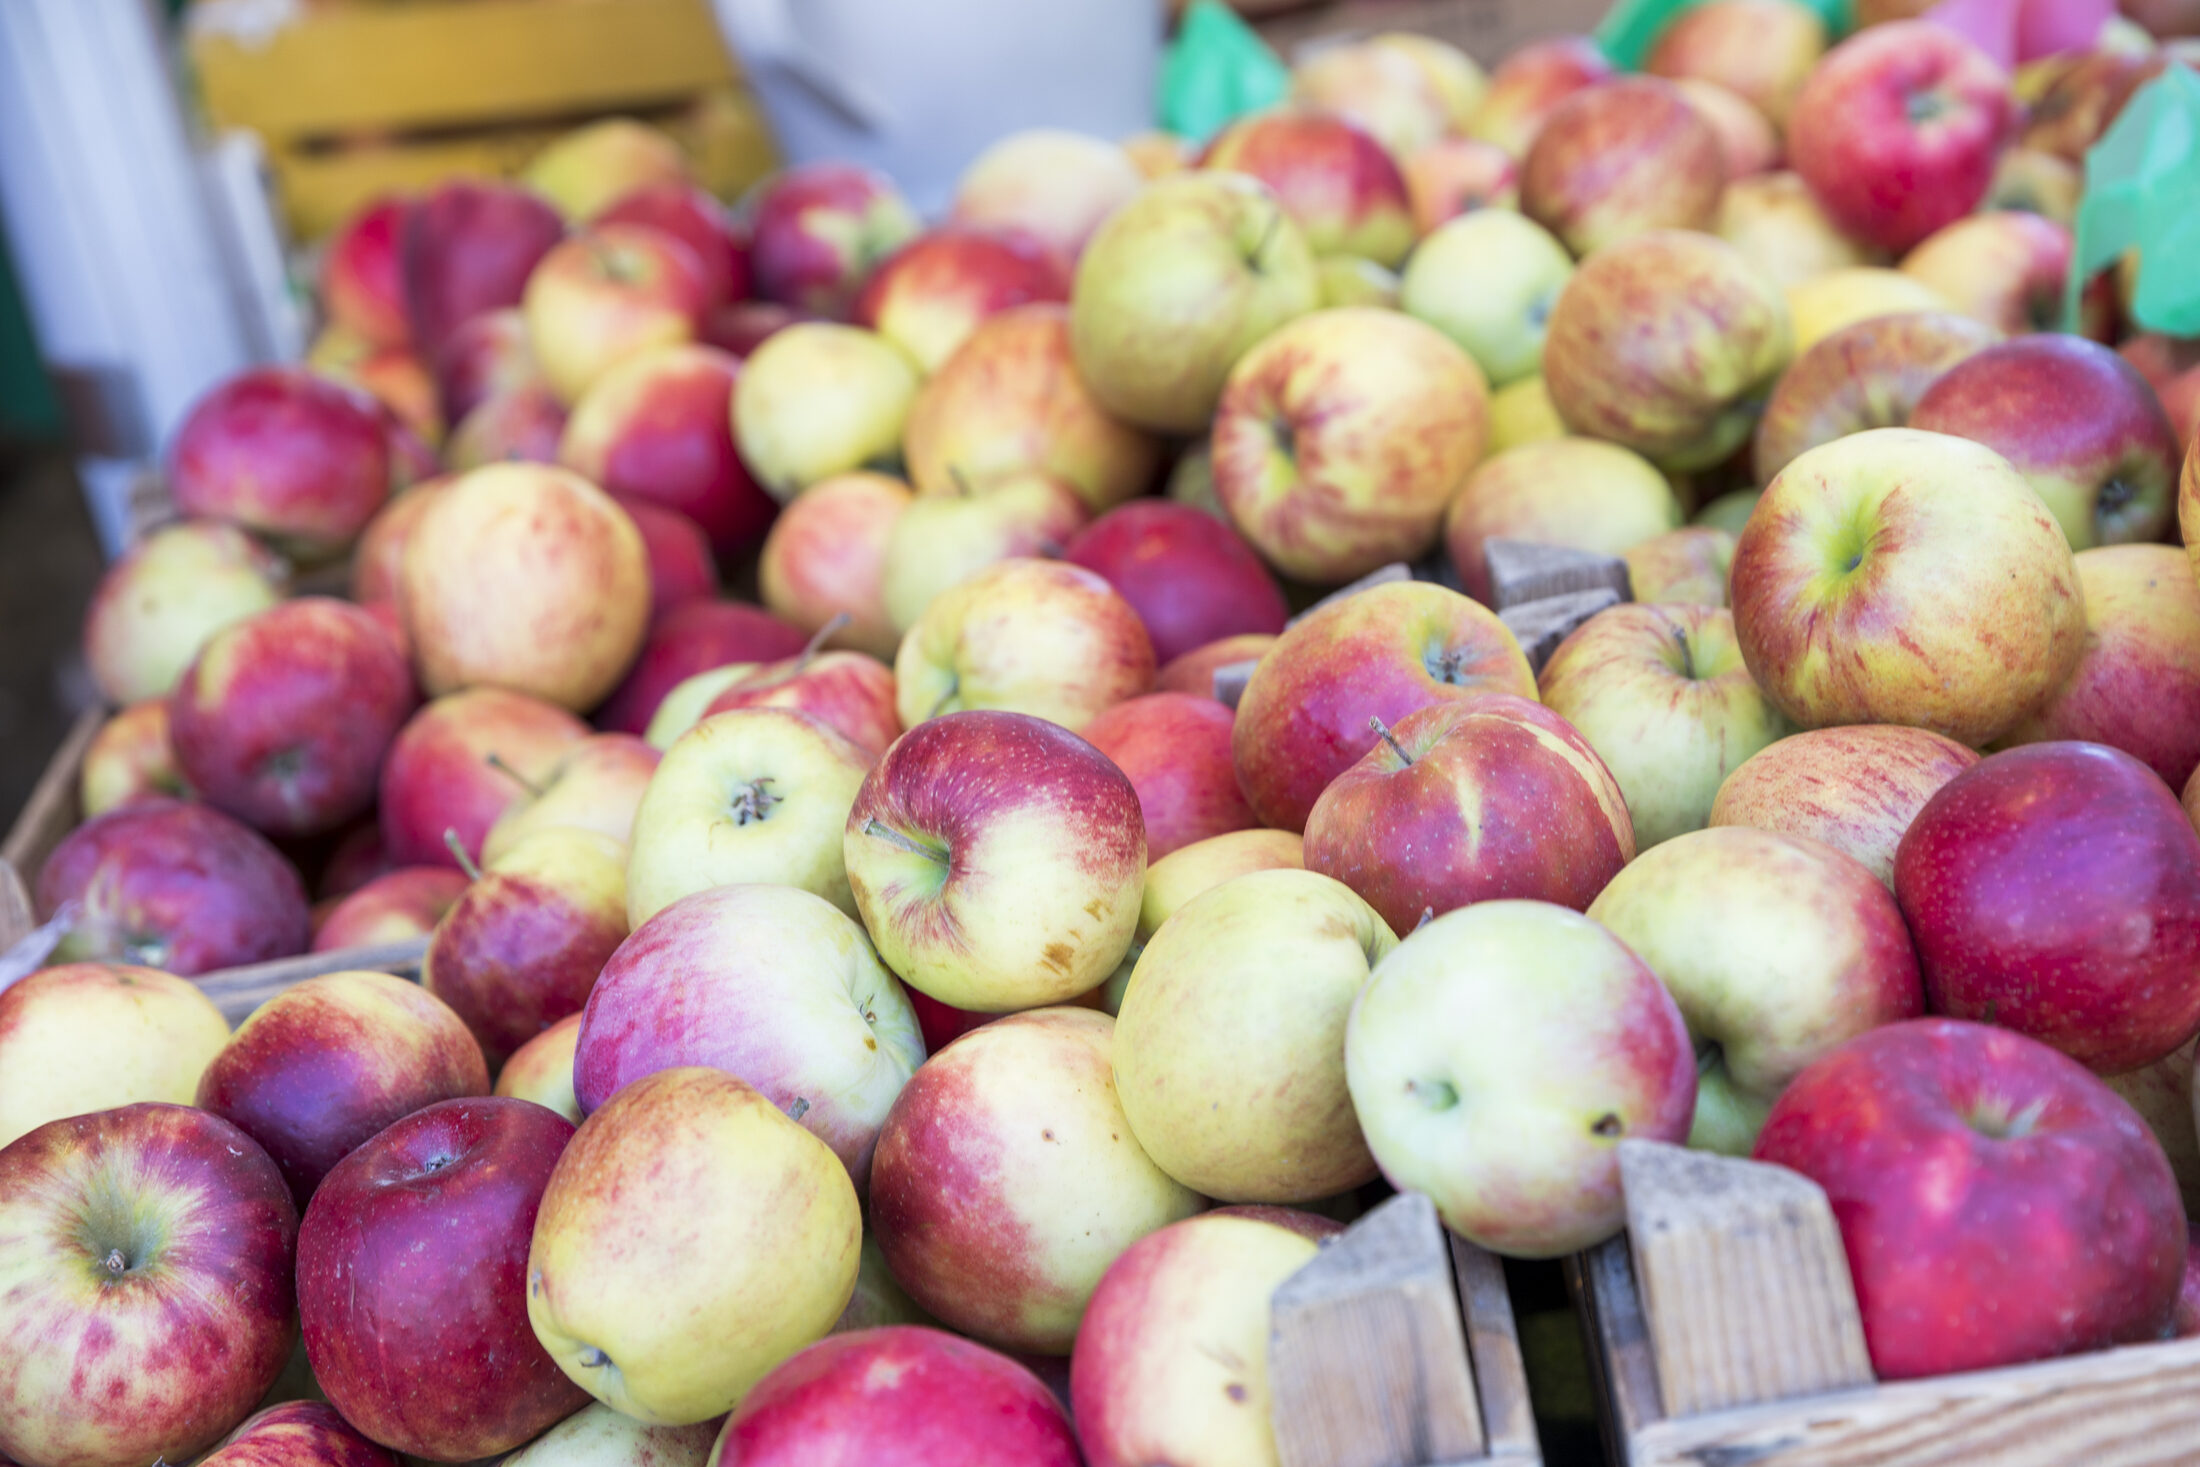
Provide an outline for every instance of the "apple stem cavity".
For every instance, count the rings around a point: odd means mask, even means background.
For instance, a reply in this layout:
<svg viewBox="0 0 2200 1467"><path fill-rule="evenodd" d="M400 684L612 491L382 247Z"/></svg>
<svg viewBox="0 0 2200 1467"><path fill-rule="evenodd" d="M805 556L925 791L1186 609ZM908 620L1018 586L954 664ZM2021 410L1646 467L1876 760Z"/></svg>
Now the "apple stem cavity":
<svg viewBox="0 0 2200 1467"><path fill-rule="evenodd" d="M1369 727L1396 755L1405 767L1410 767L1416 762L1395 737L1390 729L1378 715L1369 719Z"/></svg>
<svg viewBox="0 0 2200 1467"><path fill-rule="evenodd" d="M504 775L522 787L532 796L539 799L545 794L545 788L519 771L499 754L491 750L486 756L485 761L489 767Z"/></svg>
<svg viewBox="0 0 2200 1467"><path fill-rule="evenodd" d="M863 829L865 835L883 840L910 854L917 855L943 865L948 863L944 853L901 832L885 825L875 818L867 819Z"/></svg>
<svg viewBox="0 0 2200 1467"><path fill-rule="evenodd" d="M1246 258L1246 265L1256 274L1262 273L1262 257L1275 238L1283 222L1284 216L1283 210L1279 207L1271 212L1259 240Z"/></svg>
<svg viewBox="0 0 2200 1467"><path fill-rule="evenodd" d="M1457 1106L1459 1099L1456 1087L1444 1080L1415 1081L1409 1079L1406 1083L1407 1092L1432 1112L1447 1111Z"/></svg>
<svg viewBox="0 0 2200 1467"><path fill-rule="evenodd" d="M1599 1137L1615 1138L1624 1133L1624 1123L1616 1113L1607 1112L1596 1120L1591 1127L1592 1132Z"/></svg>
<svg viewBox="0 0 2200 1467"><path fill-rule="evenodd" d="M794 672L799 673L805 670L821 652L830 638L852 622L852 615L844 610L836 613L814 632L797 657Z"/></svg>
<svg viewBox="0 0 2200 1467"><path fill-rule="evenodd" d="M104 1260L104 1266L111 1276L119 1278L128 1271L128 1261L120 1248L114 1248L109 1251Z"/></svg>
<svg viewBox="0 0 2200 1467"><path fill-rule="evenodd" d="M959 678L951 679L948 686L926 714L926 721L940 716L946 705L959 694Z"/></svg>
<svg viewBox="0 0 2200 1467"><path fill-rule="evenodd" d="M737 793L731 803L730 812L736 826L745 826L751 823L760 823L768 819L771 807L784 799L771 793L764 787L775 782L775 777L764 776L750 782Z"/></svg>
<svg viewBox="0 0 2200 1467"><path fill-rule="evenodd" d="M578 1355L578 1363L585 1368L593 1369L607 1367L611 1364L609 1355L598 1347L589 1346L583 1348Z"/></svg>
<svg viewBox="0 0 2200 1467"><path fill-rule="evenodd" d="M470 882L479 881L483 874L478 864L466 849L455 828L447 827L443 834L444 843L456 860L462 872Z"/></svg>

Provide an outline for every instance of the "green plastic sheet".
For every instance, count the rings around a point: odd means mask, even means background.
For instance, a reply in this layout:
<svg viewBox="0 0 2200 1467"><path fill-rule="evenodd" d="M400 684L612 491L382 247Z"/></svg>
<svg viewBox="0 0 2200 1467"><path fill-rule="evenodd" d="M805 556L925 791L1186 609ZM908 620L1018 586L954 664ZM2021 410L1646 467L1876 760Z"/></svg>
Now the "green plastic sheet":
<svg viewBox="0 0 2200 1467"><path fill-rule="evenodd" d="M1640 70L1659 35L1674 18L1706 0L1617 0L1595 32L1595 39L1614 65L1625 70ZM1853 0L1800 0L1824 19L1830 39L1838 40L1854 28Z"/></svg>
<svg viewBox="0 0 2200 1467"><path fill-rule="evenodd" d="M2083 287L2095 273L2116 263L2128 251L2138 252L2138 277L2131 313L2141 327L2175 336L2200 336L2200 73L2174 64L2136 93L2085 160L2085 186L2075 221L2075 260L2066 285L2065 330L2077 330Z"/></svg>
<svg viewBox="0 0 2200 1467"><path fill-rule="evenodd" d="M1283 102L1290 89L1290 71L1271 49L1232 9L1216 0L1193 0L1163 58L1157 119L1162 129L1197 142L1204 142L1237 117Z"/></svg>

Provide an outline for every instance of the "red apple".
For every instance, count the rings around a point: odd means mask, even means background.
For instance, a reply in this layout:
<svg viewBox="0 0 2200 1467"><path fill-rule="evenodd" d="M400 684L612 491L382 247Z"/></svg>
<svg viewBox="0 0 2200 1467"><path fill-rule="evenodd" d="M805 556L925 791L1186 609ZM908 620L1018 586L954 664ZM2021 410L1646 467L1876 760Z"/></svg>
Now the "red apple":
<svg viewBox="0 0 2200 1467"><path fill-rule="evenodd" d="M409 203L400 197L384 196L365 205L330 237L322 254L319 280L321 301L328 322L353 332L373 347L405 347L411 344L411 327L406 311L399 257Z"/></svg>
<svg viewBox="0 0 2200 1467"><path fill-rule="evenodd" d="M1167 501L1141 499L1108 511L1070 539L1062 557L1099 574L1137 611L1152 640L1157 661L1167 662L1223 637L1244 634L1280 634L1288 612L1282 594L1260 560L1228 525L1201 511Z"/></svg>
<svg viewBox="0 0 2200 1467"><path fill-rule="evenodd" d="M718 693L704 708L702 717L748 707L781 707L811 714L847 738L875 760L903 731L897 712L894 673L877 659L860 652L819 652L808 648L796 658L762 664Z"/></svg>
<svg viewBox="0 0 2200 1467"><path fill-rule="evenodd" d="M1825 1188L1839 1222L1875 1373L1888 1380L1981 1369L2160 1338L2168 1331L2184 1271L2187 1237L2175 1182L2158 1144L2132 1109L2076 1063L2022 1035L1937 1017L1892 1025L1861 1035L1807 1068L1775 1103L1754 1151L1757 1159L1793 1168Z"/></svg>
<svg viewBox="0 0 2200 1467"><path fill-rule="evenodd" d="M741 300L748 292L748 264L746 251L734 234L723 209L709 193L682 180L666 180L633 188L593 217L592 224L636 224L654 227L682 241L693 251L703 273L706 310L713 310Z"/></svg>
<svg viewBox="0 0 2200 1467"><path fill-rule="evenodd" d="M529 345L524 315L514 306L481 313L457 326L432 362L438 399L445 422L454 428L487 399L540 380L540 373Z"/></svg>
<svg viewBox="0 0 2200 1467"><path fill-rule="evenodd" d="M528 1320L525 1284L529 1246L545 1187L574 1127L562 1117L529 1102L496 1098L448 1100L408 1115L346 1157L325 1179L299 1230L297 1281L302 1329L315 1380L345 1417L380 1442L412 1455L457 1462L507 1452L587 1403L588 1395L567 1379L536 1339Z"/></svg>
<svg viewBox="0 0 2200 1467"><path fill-rule="evenodd" d="M844 319L859 289L878 262L921 231L922 223L893 182L875 171L853 164L827 161L796 165L760 186L750 212L751 262L756 292L762 298L828 318Z"/></svg>
<svg viewBox="0 0 2200 1467"><path fill-rule="evenodd" d="M199 1459L198 1467L400 1467L395 1453L372 1442L354 1428L332 1407L318 1400L290 1400L262 1409L245 1420L208 1455Z"/></svg>
<svg viewBox="0 0 2200 1467"><path fill-rule="evenodd" d="M456 860L443 841L446 830L455 831L468 855L477 857L488 829L522 791L512 778L488 763L491 754L529 780L538 782L567 750L590 733L587 725L563 709L529 696L497 688L475 688L428 702L399 732L384 761L379 782L379 816L388 859L399 865L455 866Z"/></svg>
<svg viewBox="0 0 2200 1467"><path fill-rule="evenodd" d="M374 877L339 899L317 924L311 951L330 952L354 947L375 946L414 937L426 937L467 886L467 877L450 867L405 867Z"/></svg>
<svg viewBox="0 0 2200 1467"><path fill-rule="evenodd" d="M1199 167L1246 173L1266 183L1318 255L1351 254L1395 269L1413 245L1416 235L1409 190L1397 163L1370 132L1341 113L1306 107L1288 108L1245 115L1208 142Z"/></svg>
<svg viewBox="0 0 2200 1467"><path fill-rule="evenodd" d="M701 527L688 515L647 500L616 496L641 535L648 565L651 590L650 614L652 625L675 606L714 599L720 590L717 566L709 541Z"/></svg>
<svg viewBox="0 0 2200 1467"><path fill-rule="evenodd" d="M427 360L438 360L447 342L462 325L482 313L519 305L530 273L564 234L565 225L553 207L531 191L509 183L457 178L440 186L409 209L400 248L400 267L414 346Z"/></svg>
<svg viewBox="0 0 2200 1467"><path fill-rule="evenodd" d="M512 461L556 464L568 419L567 410L543 380L532 377L517 387L492 394L455 424L445 446L445 459L453 474L494 463Z"/></svg>
<svg viewBox="0 0 2200 1467"><path fill-rule="evenodd" d="M883 596L885 556L893 525L912 500L904 482L883 474L860 472L832 478L813 485L781 511L764 543L758 567L759 594L766 608L804 631L814 635L843 614L848 620L830 635L827 643L892 658L901 636L885 606Z"/></svg>
<svg viewBox="0 0 2200 1467"><path fill-rule="evenodd" d="M772 336L788 327L819 318L789 307L766 301L745 300L712 312L705 320L699 340L743 360Z"/></svg>
<svg viewBox="0 0 2200 1467"><path fill-rule="evenodd" d="M1919 398L1953 365L1995 343L1995 329L1954 312L1920 311L1870 317L1834 331L1805 349L1777 379L1755 430L1753 465L1759 483L1767 484L1801 452L1866 429L1907 426Z"/></svg>
<svg viewBox="0 0 2200 1467"><path fill-rule="evenodd" d="M708 305L705 272L693 250L676 237L644 224L597 224L554 246L529 277L522 303L531 350L554 394L570 408L616 364L648 349L693 341Z"/></svg>
<svg viewBox="0 0 2200 1467"><path fill-rule="evenodd" d="M168 457L167 483L176 508L185 516L227 519L304 556L327 555L352 541L390 495L395 475L390 439L371 397L302 368L259 368L228 380L195 403L178 431Z"/></svg>
<svg viewBox="0 0 2200 1467"><path fill-rule="evenodd" d="M1519 180L1516 160L1499 145L1473 138L1443 138L1421 148L1402 162L1417 235L1425 235L1449 219L1483 208L1517 208Z"/></svg>
<svg viewBox="0 0 2200 1467"><path fill-rule="evenodd" d="M84 616L83 650L94 681L108 702L119 705L169 695L206 640L219 629L277 603L283 595L288 568L243 530L218 521L198 520L158 528L121 556L101 577Z"/></svg>
<svg viewBox="0 0 2200 1467"><path fill-rule="evenodd" d="M1177 692L1159 692L1130 699L1100 713L1083 730L1084 738L1121 768L1136 791L1146 828L1149 860L1155 860L1183 846L1231 831L1256 827L1260 823L1239 788L1231 754L1232 711L1209 697Z"/></svg>
<svg viewBox="0 0 2200 1467"><path fill-rule="evenodd" d="M162 795L188 799L190 790L177 764L170 734L170 718L167 698L151 698L123 708L103 724L85 751L79 785L79 803L86 819L147 796Z"/></svg>
<svg viewBox="0 0 2200 1467"><path fill-rule="evenodd" d="M1521 211L1559 237L1579 257L1615 241L1659 229L1709 229L1727 176L1717 133L1671 83L1643 76L1602 81L1574 93L1549 113L1523 160L1520 185Z"/></svg>
<svg viewBox="0 0 2200 1467"><path fill-rule="evenodd" d="M701 601L680 606L657 621L624 680L597 712L598 724L606 730L640 735L645 732L659 704L674 687L699 672L735 663L763 662L799 655L805 644L805 633L757 607L728 601Z"/></svg>
<svg viewBox="0 0 2200 1467"><path fill-rule="evenodd" d="M354 547L349 592L352 600L364 604L395 601L404 547L429 501L449 481L447 476L439 476L411 486L391 499L365 527Z"/></svg>
<svg viewBox="0 0 2200 1467"><path fill-rule="evenodd" d="M1257 662L1279 639L1277 635L1239 634L1204 644L1180 655L1160 667L1155 676L1155 691L1180 692L1210 698L1215 696L1215 674L1222 668L1242 663Z"/></svg>
<svg viewBox="0 0 2200 1467"><path fill-rule="evenodd" d="M2074 252L2074 238L2069 226L2029 211L1998 209L1954 220L1922 241L1901 260L1901 271L1928 286L1954 308L2008 335L2059 331L2063 317L2064 291ZM2104 278L2097 289L2088 289L2081 310L2082 334L2101 340L2111 340L2112 285Z"/></svg>
<svg viewBox="0 0 2200 1467"><path fill-rule="evenodd" d="M1502 60L1490 75L1488 87L1468 126L1471 137L1497 145L1514 158L1523 158L1550 113L1571 94L1614 75L1611 61L1590 37L1564 34L1524 46Z"/></svg>
<svg viewBox="0 0 2200 1467"><path fill-rule="evenodd" d="M337 839L314 887L316 897L324 902L350 894L374 879L401 868L398 863L391 860L384 845L379 820L368 818Z"/></svg>
<svg viewBox="0 0 2200 1467"><path fill-rule="evenodd" d="M926 373L936 371L986 317L1028 302L1066 302L1069 282L1060 260L1028 236L949 226L916 236L878 264L853 302L852 321L888 337L908 353Z"/></svg>

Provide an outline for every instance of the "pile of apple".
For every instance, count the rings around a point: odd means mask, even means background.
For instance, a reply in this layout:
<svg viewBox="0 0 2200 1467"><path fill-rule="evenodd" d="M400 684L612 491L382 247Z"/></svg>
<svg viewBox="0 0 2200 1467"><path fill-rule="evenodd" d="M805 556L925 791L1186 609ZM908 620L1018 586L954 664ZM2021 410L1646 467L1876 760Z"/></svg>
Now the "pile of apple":
<svg viewBox="0 0 2200 1467"><path fill-rule="evenodd" d="M0 1456L15 1467L220 1463L660 1463L1257 1464L1274 1460L1265 1365L1269 1294L1384 1185L1426 1191L1461 1236L1523 1258L1589 1248L1622 1226L1616 1144L1649 1137L1790 1165L1830 1192L1882 1376L1974 1368L2198 1330L2185 1209L2200 1198L2192 1093L2200 978L2200 582L2177 541L2177 463L2200 399L2196 344L2124 331L2118 279L2089 286L2083 335L2057 334L2080 158L2139 83L2179 58L2131 27L2010 76L1952 30L1897 21L1838 43L1794 0L1711 0L1675 21L1634 76L1576 37L1529 47L1486 78L1458 51L1404 35L1324 49L1299 67L1293 107L1239 120L1204 148L1023 133L973 163L946 223L927 229L887 180L847 165L790 168L728 216L647 128L603 123L555 145L518 184L459 182L370 209L327 248L314 367L252 371L209 394L175 438L167 482L180 515L114 566L90 610L85 646L115 715L84 761L85 814L36 880L58 962L0 991ZM1499 614L1494 541L1557 545L1632 594L1582 621L1537 668ZM425 936L421 981L346 970L296 983L231 1030L192 974ZM2184 515L2200 532L2200 457L2184 465ZM351 597L289 593L332 568Z"/></svg>

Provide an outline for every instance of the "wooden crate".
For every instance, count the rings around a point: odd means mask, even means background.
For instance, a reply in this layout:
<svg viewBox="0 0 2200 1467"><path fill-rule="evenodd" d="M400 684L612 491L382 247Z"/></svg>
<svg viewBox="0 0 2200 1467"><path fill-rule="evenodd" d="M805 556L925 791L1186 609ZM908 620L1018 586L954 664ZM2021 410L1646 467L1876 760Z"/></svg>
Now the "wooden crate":
<svg viewBox="0 0 2200 1467"><path fill-rule="evenodd" d="M2200 1339L2175 1340L1998 1369L1880 1384L1873 1379L1839 1231L1823 1190L1792 1170L1627 1140L1620 1147L1629 1232L1567 1263L1568 1278L1586 1325L1611 1462L1623 1467L2187 1467L2200 1461Z"/></svg>
<svg viewBox="0 0 2200 1467"><path fill-rule="evenodd" d="M1562 34L1587 34L1603 19L1611 0L1334 0L1326 4L1289 11L1258 22L1256 28L1288 60L1298 52L1386 31L1402 31L1428 35L1455 45L1489 68L1528 43Z"/></svg>

